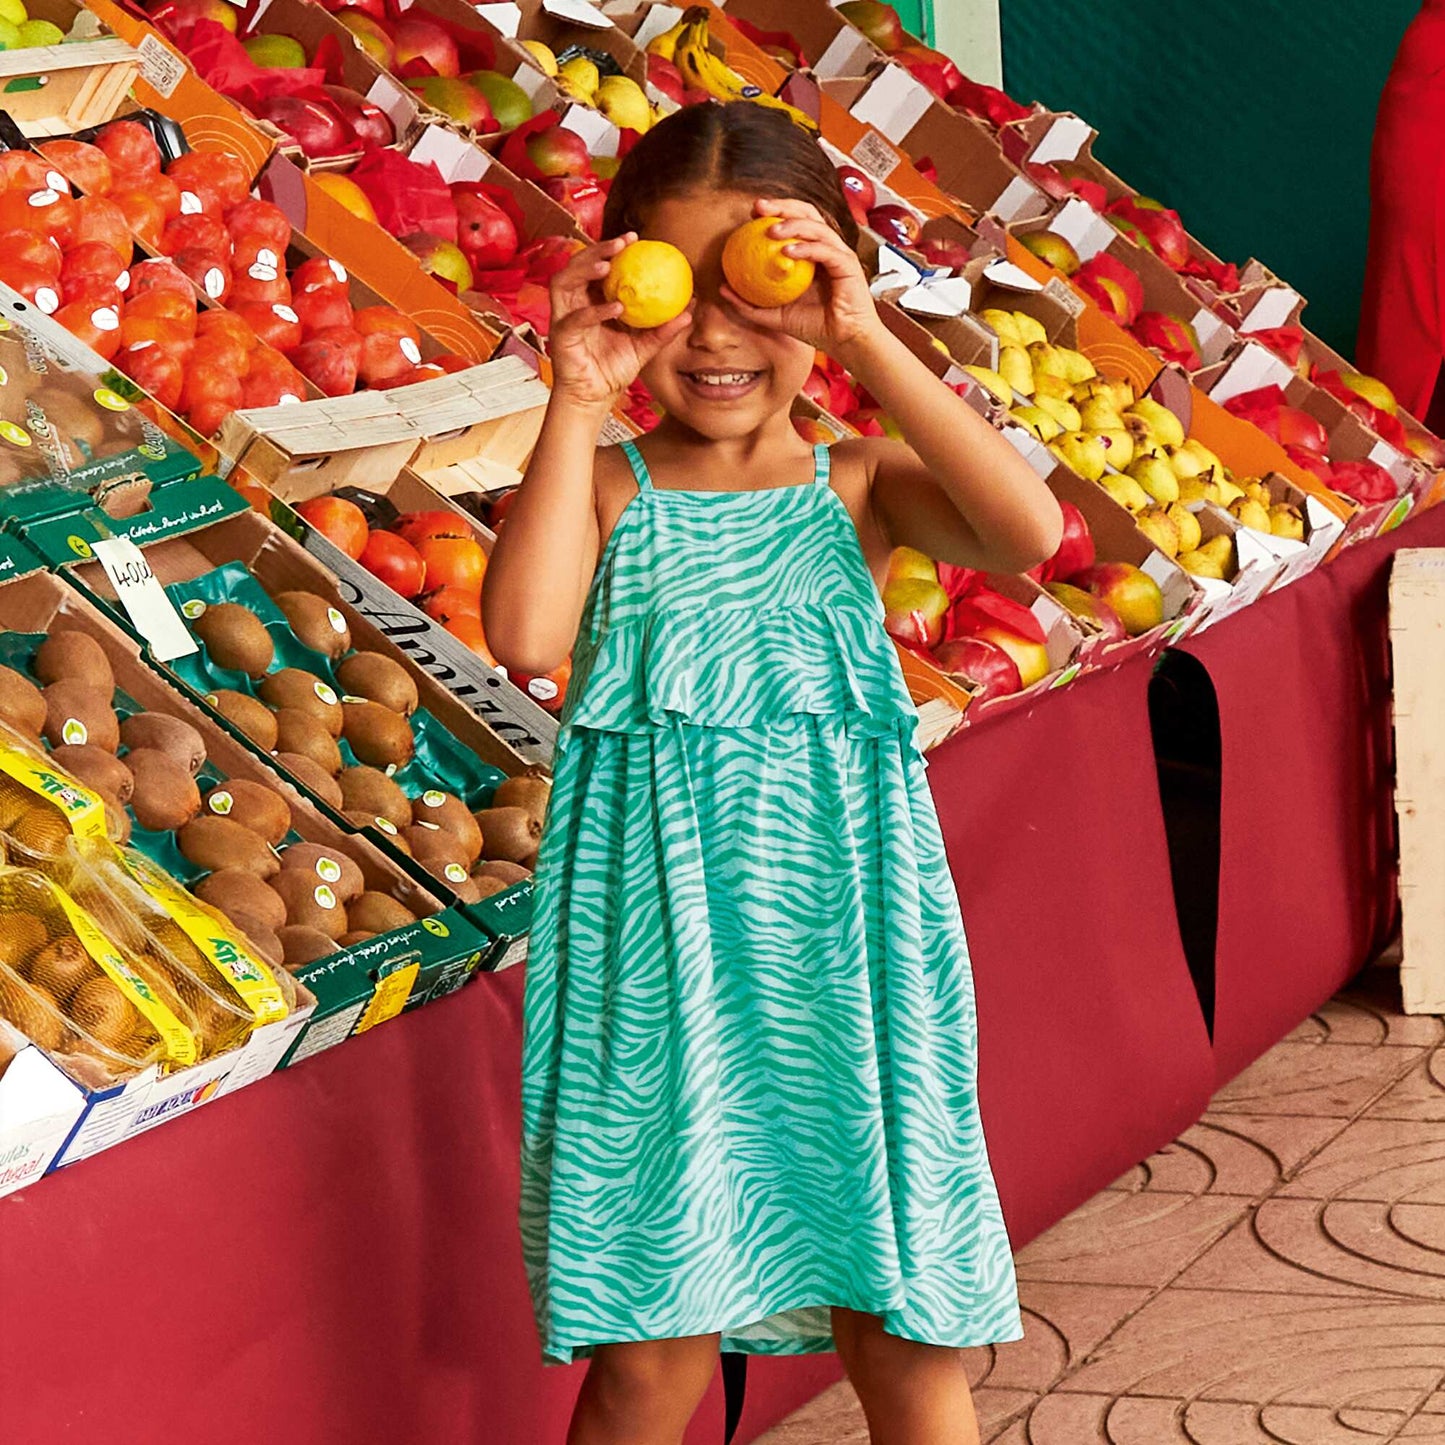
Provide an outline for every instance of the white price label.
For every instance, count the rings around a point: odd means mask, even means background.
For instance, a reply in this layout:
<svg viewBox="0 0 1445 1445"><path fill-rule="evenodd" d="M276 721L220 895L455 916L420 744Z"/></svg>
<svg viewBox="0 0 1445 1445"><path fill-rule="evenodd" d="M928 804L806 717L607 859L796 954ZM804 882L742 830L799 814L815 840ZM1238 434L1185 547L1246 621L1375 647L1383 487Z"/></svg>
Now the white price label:
<svg viewBox="0 0 1445 1445"><path fill-rule="evenodd" d="M153 573L142 551L128 538L109 538L94 542L93 549L133 625L150 646L156 659L163 662L196 652L198 645Z"/></svg>

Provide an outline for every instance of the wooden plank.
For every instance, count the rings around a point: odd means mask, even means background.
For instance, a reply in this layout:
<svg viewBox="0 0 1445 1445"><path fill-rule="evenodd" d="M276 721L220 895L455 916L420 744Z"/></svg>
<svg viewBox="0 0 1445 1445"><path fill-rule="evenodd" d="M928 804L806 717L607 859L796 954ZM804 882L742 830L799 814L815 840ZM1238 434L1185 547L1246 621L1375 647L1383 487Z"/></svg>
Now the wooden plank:
<svg viewBox="0 0 1445 1445"><path fill-rule="evenodd" d="M1439 729L1445 714L1445 549L1405 549L1395 555L1390 586L1390 632L1394 673L1395 799L1399 836L1399 867L1403 928L1400 970L1403 1004L1406 1014L1445 1014L1445 733Z"/></svg>

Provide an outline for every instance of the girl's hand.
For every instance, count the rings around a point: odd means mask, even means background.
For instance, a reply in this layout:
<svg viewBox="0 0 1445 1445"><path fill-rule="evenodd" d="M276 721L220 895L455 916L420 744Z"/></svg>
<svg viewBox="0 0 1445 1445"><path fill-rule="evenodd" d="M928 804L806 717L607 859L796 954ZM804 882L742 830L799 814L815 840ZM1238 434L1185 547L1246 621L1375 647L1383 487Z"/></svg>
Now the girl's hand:
<svg viewBox="0 0 1445 1445"><path fill-rule="evenodd" d="M615 324L623 309L621 302L598 302L594 289L609 272L612 259L637 237L632 232L580 250L553 278L550 287L552 317L547 345L553 367L553 392L587 406L611 407L651 359L690 323L690 309L661 327L640 332Z"/></svg>
<svg viewBox="0 0 1445 1445"><path fill-rule="evenodd" d="M792 240L784 253L816 264L815 284L796 301L779 308L760 308L749 305L725 284L721 291L742 317L756 326L780 330L834 356L883 328L859 258L811 203L790 199L761 198L754 205L754 214L780 218L768 233L774 238Z"/></svg>

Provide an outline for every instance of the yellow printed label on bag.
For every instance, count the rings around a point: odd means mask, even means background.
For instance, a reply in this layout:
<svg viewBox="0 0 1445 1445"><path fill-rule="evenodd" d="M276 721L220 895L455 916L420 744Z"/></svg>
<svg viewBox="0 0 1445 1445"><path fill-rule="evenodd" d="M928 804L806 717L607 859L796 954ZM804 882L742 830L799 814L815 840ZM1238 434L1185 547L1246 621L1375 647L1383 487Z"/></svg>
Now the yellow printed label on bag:
<svg viewBox="0 0 1445 1445"><path fill-rule="evenodd" d="M146 980L137 973L110 943L90 915L66 895L57 885L47 879L47 885L63 911L77 938L90 956L161 1036L167 1059L182 1066L196 1062L199 1053L194 1033L174 1015L155 994Z"/></svg>
<svg viewBox="0 0 1445 1445"><path fill-rule="evenodd" d="M118 859L138 884L164 909L251 1012L258 1025L274 1022L288 1016L288 1005L268 966L246 948L239 938L193 902L171 879L142 858L116 850Z"/></svg>
<svg viewBox="0 0 1445 1445"><path fill-rule="evenodd" d="M80 837L104 837L106 830L104 805L98 794L53 769L43 762L15 749L0 747L0 772L58 809L68 822L73 833Z"/></svg>
<svg viewBox="0 0 1445 1445"><path fill-rule="evenodd" d="M414 961L381 979L374 994L354 1032L358 1034L399 1015L403 1009L420 972L420 961Z"/></svg>

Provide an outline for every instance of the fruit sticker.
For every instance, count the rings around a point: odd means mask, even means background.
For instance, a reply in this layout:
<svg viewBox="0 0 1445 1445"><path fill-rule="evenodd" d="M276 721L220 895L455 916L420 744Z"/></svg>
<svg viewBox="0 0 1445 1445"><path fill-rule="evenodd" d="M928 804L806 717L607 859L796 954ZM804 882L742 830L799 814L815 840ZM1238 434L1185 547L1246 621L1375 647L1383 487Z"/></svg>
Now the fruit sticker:
<svg viewBox="0 0 1445 1445"><path fill-rule="evenodd" d="M445 800L445 795L438 790L428 790L422 794L420 801L426 806L434 808L442 806Z"/></svg>
<svg viewBox="0 0 1445 1445"><path fill-rule="evenodd" d="M18 447L28 447L32 445L32 438L24 429L9 421L0 422L0 438Z"/></svg>
<svg viewBox="0 0 1445 1445"><path fill-rule="evenodd" d="M317 875L328 883L335 883L339 881L342 875L342 869L337 861L328 857L320 857L315 864L315 871ZM318 895L323 890L317 889ZM332 906L328 904L324 906Z"/></svg>
<svg viewBox="0 0 1445 1445"><path fill-rule="evenodd" d="M327 607L327 618L330 625L337 634L343 634L347 632L347 624L341 613L335 607Z"/></svg>
<svg viewBox="0 0 1445 1445"><path fill-rule="evenodd" d="M314 684L313 690L318 698L329 705L338 705L339 701L338 696L332 688L322 681L318 680Z"/></svg>
<svg viewBox="0 0 1445 1445"><path fill-rule="evenodd" d="M85 745L88 741L88 731L83 722L75 718L67 718L63 723L61 731L65 743L72 745Z"/></svg>
<svg viewBox="0 0 1445 1445"><path fill-rule="evenodd" d="M423 929L434 936L443 938L449 936L449 928L437 918L424 918L422 922Z"/></svg>
<svg viewBox="0 0 1445 1445"><path fill-rule="evenodd" d="M329 910L335 909L338 905L337 896L330 887L323 883L317 886L312 895L319 907Z"/></svg>
<svg viewBox="0 0 1445 1445"><path fill-rule="evenodd" d="M458 884L465 882L468 876L467 871L462 865L454 862L446 865L443 871L446 879L451 882Z"/></svg>
<svg viewBox="0 0 1445 1445"><path fill-rule="evenodd" d="M233 796L227 791L218 791L211 794L208 800L208 805L211 811L222 816L228 815L231 811L234 803Z"/></svg>
<svg viewBox="0 0 1445 1445"><path fill-rule="evenodd" d="M120 413L130 410L130 405L128 401L116 392L106 387L101 387L94 392L94 399L102 407L113 412ZM94 316L97 325L103 329L112 329L99 319L99 312ZM117 319L115 325L119 324Z"/></svg>
<svg viewBox="0 0 1445 1445"><path fill-rule="evenodd" d="M87 560L93 556L92 548L87 540L77 535L72 534L67 539L67 544L76 555Z"/></svg>
<svg viewBox="0 0 1445 1445"><path fill-rule="evenodd" d="M183 616L188 620L194 621L205 612L207 604L202 600L192 598L182 603L181 610Z"/></svg>
<svg viewBox="0 0 1445 1445"><path fill-rule="evenodd" d="M393 836L398 836L398 829L387 819L379 816L373 817L373 823L382 831Z"/></svg>

